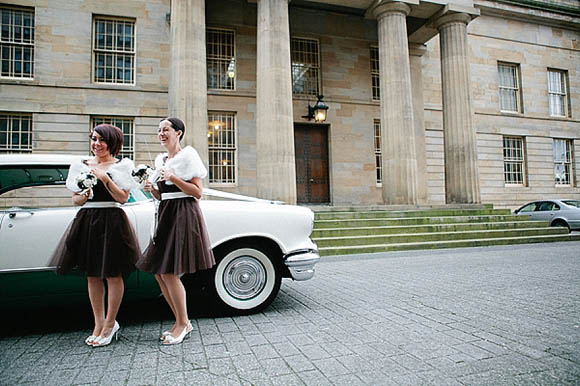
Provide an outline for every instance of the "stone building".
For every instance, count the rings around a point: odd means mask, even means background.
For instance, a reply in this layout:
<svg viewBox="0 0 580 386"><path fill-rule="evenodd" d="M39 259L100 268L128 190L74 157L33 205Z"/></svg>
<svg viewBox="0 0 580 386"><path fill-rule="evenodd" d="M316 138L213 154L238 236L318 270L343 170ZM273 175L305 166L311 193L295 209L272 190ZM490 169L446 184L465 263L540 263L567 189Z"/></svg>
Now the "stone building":
<svg viewBox="0 0 580 386"><path fill-rule="evenodd" d="M126 132L123 154L148 164L161 149L155 133L160 119L169 115L182 117L188 126L185 143L195 146L209 166L208 186L226 191L299 203L343 205L482 203L514 207L528 200L550 196L580 198L580 0L433 0L429 1L345 0L162 0L144 1L62 0L58 1L4 0L1 4L0 152L21 152L89 154L88 128L100 122L113 122ZM328 108L324 122L308 114L321 95Z"/></svg>

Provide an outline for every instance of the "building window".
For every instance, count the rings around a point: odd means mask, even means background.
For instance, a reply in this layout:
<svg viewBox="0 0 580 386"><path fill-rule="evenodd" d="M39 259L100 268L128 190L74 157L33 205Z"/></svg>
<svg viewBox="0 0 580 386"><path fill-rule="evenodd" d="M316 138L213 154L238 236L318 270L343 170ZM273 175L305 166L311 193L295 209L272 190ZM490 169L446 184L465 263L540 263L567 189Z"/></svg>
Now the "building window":
<svg viewBox="0 0 580 386"><path fill-rule="evenodd" d="M207 29L206 34L207 80L207 85L208 89L214 89L235 90L236 65L235 58L235 36L233 31L217 29Z"/></svg>
<svg viewBox="0 0 580 386"><path fill-rule="evenodd" d="M372 91L372 99L376 101L380 100L380 87L379 64L379 54L378 47L371 47L370 51L371 67Z"/></svg>
<svg viewBox="0 0 580 386"><path fill-rule="evenodd" d="M12 78L33 78L34 66L34 12L26 9L8 7L2 6L0 9L0 28L1 32L0 47L1 76Z"/></svg>
<svg viewBox="0 0 580 386"><path fill-rule="evenodd" d="M510 112L522 112L521 103L521 91L519 77L519 64L498 63L499 81L500 105L501 111Z"/></svg>
<svg viewBox="0 0 580 386"><path fill-rule="evenodd" d="M379 119L374 119L374 134L375 152L376 174L376 182L378 186L382 185L382 163L381 140L381 125Z"/></svg>
<svg viewBox="0 0 580 386"><path fill-rule="evenodd" d="M569 100L567 96L567 72L559 70L548 70L548 82L549 104L550 115L553 116L565 117L569 111Z"/></svg>
<svg viewBox="0 0 580 386"><path fill-rule="evenodd" d="M209 161L209 182L216 184L227 184L231 185L237 182L236 170L237 158L235 113L210 111L208 114L208 139Z"/></svg>
<svg viewBox="0 0 580 386"><path fill-rule="evenodd" d="M506 185L525 185L525 162L524 143L524 139L520 137L503 137L504 172L504 181Z"/></svg>
<svg viewBox="0 0 580 386"><path fill-rule="evenodd" d="M119 128L123 131L123 145L120 153L117 157L124 158L129 158L133 160L135 159L135 146L134 123L134 118L116 117L97 116L92 118L91 127L93 128L100 124L110 124L115 126Z"/></svg>
<svg viewBox="0 0 580 386"><path fill-rule="evenodd" d="M572 161L573 157L572 152L572 140L566 139L554 139L554 165L555 185L572 185L572 167L573 163Z"/></svg>
<svg viewBox="0 0 580 386"><path fill-rule="evenodd" d="M319 45L318 40L301 38L291 38L291 54L292 88L294 94L307 95L311 95L316 96L320 94L320 88L319 84L320 76L319 49Z"/></svg>
<svg viewBox="0 0 580 386"><path fill-rule="evenodd" d="M10 153L19 152L30 152L32 149L32 114L0 113L0 152Z"/></svg>
<svg viewBox="0 0 580 386"><path fill-rule="evenodd" d="M99 17L95 17L93 25L93 80L97 83L120 84L135 84L135 22L131 20Z"/></svg>

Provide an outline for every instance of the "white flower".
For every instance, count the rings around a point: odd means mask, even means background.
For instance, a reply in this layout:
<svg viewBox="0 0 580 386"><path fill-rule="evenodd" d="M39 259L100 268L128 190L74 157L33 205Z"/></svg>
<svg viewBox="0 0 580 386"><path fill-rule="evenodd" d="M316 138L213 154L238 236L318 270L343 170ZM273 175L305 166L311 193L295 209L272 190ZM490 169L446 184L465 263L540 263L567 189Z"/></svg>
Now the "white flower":
<svg viewBox="0 0 580 386"><path fill-rule="evenodd" d="M82 172L76 177L75 181L77 185L82 191L93 188L97 183L98 181L95 175L90 172Z"/></svg>
<svg viewBox="0 0 580 386"><path fill-rule="evenodd" d="M139 164L131 173L134 180L143 187L144 185L153 173L153 169L147 165L141 164Z"/></svg>

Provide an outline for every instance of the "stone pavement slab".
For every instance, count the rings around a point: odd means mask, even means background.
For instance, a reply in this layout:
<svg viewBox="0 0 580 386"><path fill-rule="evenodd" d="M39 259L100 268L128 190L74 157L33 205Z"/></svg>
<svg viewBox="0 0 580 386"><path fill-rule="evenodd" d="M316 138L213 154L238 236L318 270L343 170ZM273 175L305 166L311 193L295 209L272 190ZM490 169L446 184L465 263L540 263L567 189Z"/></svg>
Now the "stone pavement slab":
<svg viewBox="0 0 580 386"><path fill-rule="evenodd" d="M271 306L260 314L234 317L198 317L192 320L194 327L191 337L180 346L161 346L157 336L172 323L165 312L155 319L140 320L138 316L121 321L121 340L107 347L93 349L82 344L89 327L0 338L0 385L348 385L580 385L580 243L562 243L446 250L387 253L323 258L312 281L302 282L283 281L280 294ZM89 312L79 307L68 312Z"/></svg>

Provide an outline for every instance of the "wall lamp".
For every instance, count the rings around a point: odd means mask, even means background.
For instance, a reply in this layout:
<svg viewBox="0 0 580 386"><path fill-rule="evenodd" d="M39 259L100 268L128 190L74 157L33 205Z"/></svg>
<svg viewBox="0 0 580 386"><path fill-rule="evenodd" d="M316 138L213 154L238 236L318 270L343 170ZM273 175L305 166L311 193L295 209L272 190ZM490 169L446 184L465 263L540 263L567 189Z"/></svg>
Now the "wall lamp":
<svg viewBox="0 0 580 386"><path fill-rule="evenodd" d="M324 95L318 95L316 104L313 106L308 105L308 115L302 116L302 118L306 118L309 120L315 119L313 120L318 123L323 123L326 119L328 107L322 100Z"/></svg>

